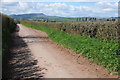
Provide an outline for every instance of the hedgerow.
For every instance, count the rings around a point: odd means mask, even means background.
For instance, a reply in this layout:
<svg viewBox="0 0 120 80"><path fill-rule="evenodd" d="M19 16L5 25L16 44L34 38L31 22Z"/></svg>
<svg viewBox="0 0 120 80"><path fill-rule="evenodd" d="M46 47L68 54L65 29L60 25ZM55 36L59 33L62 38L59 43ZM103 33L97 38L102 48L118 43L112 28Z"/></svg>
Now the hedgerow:
<svg viewBox="0 0 120 80"><path fill-rule="evenodd" d="M0 12L0 16L2 19L1 23L2 27L2 58L3 60L2 61L4 66L5 62L6 60L7 62L7 58L9 53L10 43L11 37L11 33L14 32L14 31L16 27L16 22L15 24L14 19L8 16L1 13Z"/></svg>
<svg viewBox="0 0 120 80"><path fill-rule="evenodd" d="M91 22L87 21L83 22L82 21L80 22L61 22L63 23L59 22L54 22L56 23L48 22L49 23L45 22L29 22L29 24L34 24L39 26L39 25L44 27L51 28L58 30L63 31L67 33L75 34L83 36L88 36L92 38L98 38L106 40L117 39L119 38L119 33L118 35L119 30L119 26L118 21L97 21Z"/></svg>

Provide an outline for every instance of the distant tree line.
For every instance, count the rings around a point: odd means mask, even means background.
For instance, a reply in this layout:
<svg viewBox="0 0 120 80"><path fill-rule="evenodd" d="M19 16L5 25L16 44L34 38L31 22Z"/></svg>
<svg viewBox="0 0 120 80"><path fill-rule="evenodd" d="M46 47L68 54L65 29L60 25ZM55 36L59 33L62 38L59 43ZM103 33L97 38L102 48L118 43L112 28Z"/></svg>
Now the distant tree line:
<svg viewBox="0 0 120 80"><path fill-rule="evenodd" d="M80 17L82 18L77 18L77 21L96 21L97 19L97 18L85 17Z"/></svg>
<svg viewBox="0 0 120 80"><path fill-rule="evenodd" d="M92 17L81 17L76 19L77 22L82 21L98 21L96 20L105 21L116 21L118 19L112 18L102 18L100 19Z"/></svg>

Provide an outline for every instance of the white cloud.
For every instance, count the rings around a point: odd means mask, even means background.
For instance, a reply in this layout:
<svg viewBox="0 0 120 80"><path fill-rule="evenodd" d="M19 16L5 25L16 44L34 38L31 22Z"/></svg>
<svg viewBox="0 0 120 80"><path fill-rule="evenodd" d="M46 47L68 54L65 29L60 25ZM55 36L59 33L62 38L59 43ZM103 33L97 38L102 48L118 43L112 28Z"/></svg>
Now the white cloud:
<svg viewBox="0 0 120 80"><path fill-rule="evenodd" d="M113 0L115 1L111 0L1 0L4 2L20 2L18 1L27 2L96 2L100 1L111 2L119 2L119 0Z"/></svg>
<svg viewBox="0 0 120 80"><path fill-rule="evenodd" d="M109 8L105 8L107 9L103 9L103 11L113 11L115 9Z"/></svg>
<svg viewBox="0 0 120 80"><path fill-rule="evenodd" d="M2 0L2 2L18 2L20 0Z"/></svg>
<svg viewBox="0 0 120 80"><path fill-rule="evenodd" d="M100 1L96 3L98 4L98 5L102 7L110 7L117 8L118 6L118 2L110 2Z"/></svg>
<svg viewBox="0 0 120 80"><path fill-rule="evenodd" d="M38 3L34 2L36 3L29 2L31 3L23 2L4 2L2 5L2 10L3 8L2 12L6 14L17 14L32 13L43 13L47 15L54 16L72 17L79 17L86 16L103 17L112 16L116 16L117 12L117 3L97 2L95 6L92 6L92 5L90 2L91 6L83 5L85 6L81 5L83 6L78 5L78 6L65 3Z"/></svg>
<svg viewBox="0 0 120 80"><path fill-rule="evenodd" d="M19 2L20 7L23 8L28 8L28 4L27 3Z"/></svg>

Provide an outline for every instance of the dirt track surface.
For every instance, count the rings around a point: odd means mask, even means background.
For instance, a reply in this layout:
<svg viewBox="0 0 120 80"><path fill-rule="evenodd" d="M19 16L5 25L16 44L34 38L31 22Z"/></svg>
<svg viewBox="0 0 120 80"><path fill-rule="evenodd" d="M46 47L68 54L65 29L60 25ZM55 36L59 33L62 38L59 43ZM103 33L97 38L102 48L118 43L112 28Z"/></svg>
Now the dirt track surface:
<svg viewBox="0 0 120 80"><path fill-rule="evenodd" d="M11 46L10 51L7 55L8 55L7 60L3 67L2 74L2 80L39 80L43 77L42 74L44 74L40 71L44 70L44 68L40 68L37 64L37 61L31 53L31 52L27 45L18 34L16 31L15 33L14 33L11 35L12 39L10 42L11 42Z"/></svg>
<svg viewBox="0 0 120 80"><path fill-rule="evenodd" d="M108 74L108 73L105 69L93 63L81 56L77 54L76 54L72 51L63 47L63 46L58 45L51 40L49 38L45 32L39 31L34 29L28 28L20 24L18 24L20 28L19 35L26 43L31 52L34 57L34 58L38 60L38 65L43 68L45 68L45 69L41 71L44 73L44 77L47 78L113 78L118 77Z"/></svg>

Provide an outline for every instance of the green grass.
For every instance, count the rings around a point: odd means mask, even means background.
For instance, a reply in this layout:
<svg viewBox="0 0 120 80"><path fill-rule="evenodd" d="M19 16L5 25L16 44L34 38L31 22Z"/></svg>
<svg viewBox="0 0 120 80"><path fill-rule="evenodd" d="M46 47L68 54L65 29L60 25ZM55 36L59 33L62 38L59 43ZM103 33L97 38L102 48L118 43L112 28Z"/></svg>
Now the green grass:
<svg viewBox="0 0 120 80"><path fill-rule="evenodd" d="M26 24L27 23L23 23L23 25L28 26L28 27L36 29L41 30L47 33L50 38L57 43L64 46L65 47L71 49L77 53L82 55L86 57L92 61L98 64L103 66L109 70L107 71L114 72L118 72L118 70L120 70L118 59L119 59L118 56L119 58L118 53L118 47L119 45L117 41L112 40L107 42L105 40L105 42L101 40L94 38L90 38L85 36L81 36L70 34L60 31L55 30L53 29L47 28L40 26L42 27Z"/></svg>
<svg viewBox="0 0 120 80"><path fill-rule="evenodd" d="M63 22L72 21L76 21L78 19L76 18L58 18L53 20L60 22L58 21Z"/></svg>

